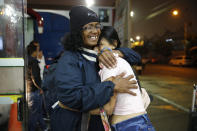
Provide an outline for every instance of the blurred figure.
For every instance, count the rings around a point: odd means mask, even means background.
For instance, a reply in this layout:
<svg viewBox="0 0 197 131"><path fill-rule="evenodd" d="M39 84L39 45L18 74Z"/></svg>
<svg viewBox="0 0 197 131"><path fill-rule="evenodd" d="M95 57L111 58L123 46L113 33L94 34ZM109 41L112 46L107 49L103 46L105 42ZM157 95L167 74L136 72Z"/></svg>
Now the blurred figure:
<svg viewBox="0 0 197 131"><path fill-rule="evenodd" d="M46 64L45 63L45 59L43 53L43 51L41 50L39 50L37 58L39 62L40 71L41 79L42 80L43 80L43 76L44 70Z"/></svg>
<svg viewBox="0 0 197 131"><path fill-rule="evenodd" d="M50 117L53 111L52 107L54 103L58 101L56 88L55 87L55 80L54 82L55 77L55 73L57 65L59 59L63 53L63 50L59 51L58 50L58 54L54 59L54 60L52 64L48 65L47 66L44 71L42 84L42 88L44 92L46 100L46 109L49 114Z"/></svg>
<svg viewBox="0 0 197 131"><path fill-rule="evenodd" d="M37 50L37 56L36 57L39 62L38 64L39 64L40 69L41 81L43 78L43 76L45 64L45 59L43 53L44 52L40 49L40 45L39 42L34 40L35 41L33 41L29 44L32 44L36 46L37 47L36 52Z"/></svg>
<svg viewBox="0 0 197 131"><path fill-rule="evenodd" d="M42 99L41 95L43 92L43 90L41 88L41 84L40 69L38 63L39 63L37 59L38 54L37 50L37 46L33 44L29 44L27 47L28 58L27 75L27 89L28 95L27 93L28 98L29 116L28 127L28 131L35 131L38 126L36 125L39 124L40 128L44 131L46 130L46 125L43 119L42 104Z"/></svg>

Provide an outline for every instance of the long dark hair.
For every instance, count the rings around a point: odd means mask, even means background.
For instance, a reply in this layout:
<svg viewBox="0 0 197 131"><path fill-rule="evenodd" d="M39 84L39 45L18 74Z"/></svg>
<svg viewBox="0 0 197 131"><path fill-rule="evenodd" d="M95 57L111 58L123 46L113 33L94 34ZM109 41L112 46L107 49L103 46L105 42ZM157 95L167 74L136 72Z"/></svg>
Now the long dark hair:
<svg viewBox="0 0 197 131"><path fill-rule="evenodd" d="M102 38L104 38L109 41L110 44L114 44L113 43L116 39L117 43L117 47L115 48L119 48L121 44L117 31L113 28L115 27L109 26L104 26L101 31L101 32L98 43L99 44Z"/></svg>
<svg viewBox="0 0 197 131"><path fill-rule="evenodd" d="M63 38L61 42L64 47L64 50L75 51L79 50L83 45L83 43L82 32L80 31L73 31L71 32L66 34Z"/></svg>

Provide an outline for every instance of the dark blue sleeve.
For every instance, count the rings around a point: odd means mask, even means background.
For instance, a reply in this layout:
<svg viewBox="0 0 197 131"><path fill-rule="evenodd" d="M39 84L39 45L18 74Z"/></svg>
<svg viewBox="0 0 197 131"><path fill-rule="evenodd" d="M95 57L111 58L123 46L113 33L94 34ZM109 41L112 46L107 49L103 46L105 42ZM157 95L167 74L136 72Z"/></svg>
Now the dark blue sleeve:
<svg viewBox="0 0 197 131"><path fill-rule="evenodd" d="M133 50L129 48L127 48L121 47L123 48L118 48L118 50L122 52L124 55L124 59L128 62L129 62L130 65L135 65L141 63L141 57L138 53Z"/></svg>
<svg viewBox="0 0 197 131"><path fill-rule="evenodd" d="M113 91L114 85L112 82L108 81L100 83L93 83L89 85L85 85L83 84L82 71L79 67L78 62L78 58L74 58L70 55L71 56L64 56L59 60L56 71L55 78L55 82L57 89L58 100L68 107L76 109L83 111L89 111L89 110L97 108L104 105L105 104L109 101L111 96L113 95Z"/></svg>

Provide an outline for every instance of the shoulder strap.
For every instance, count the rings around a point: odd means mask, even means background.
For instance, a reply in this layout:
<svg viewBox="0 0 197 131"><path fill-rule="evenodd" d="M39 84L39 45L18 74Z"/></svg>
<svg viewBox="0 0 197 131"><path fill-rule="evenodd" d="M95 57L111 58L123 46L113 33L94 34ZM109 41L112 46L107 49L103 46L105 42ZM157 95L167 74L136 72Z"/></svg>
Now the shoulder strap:
<svg viewBox="0 0 197 131"><path fill-rule="evenodd" d="M84 112L83 111L82 116L81 120L82 118L81 123L81 131L88 131L89 120L90 118L89 119L90 116L88 112ZM80 52L77 52L78 60L79 58L79 63L78 63L81 70L82 70L83 84L85 84L86 79L84 65L83 64L83 60L82 56Z"/></svg>
<svg viewBox="0 0 197 131"><path fill-rule="evenodd" d="M81 70L82 70L83 84L85 84L86 79L84 66L83 63L83 59L81 54L79 53L81 52L77 52L78 59L79 59L78 63Z"/></svg>
<svg viewBox="0 0 197 131"><path fill-rule="evenodd" d="M79 60L79 66L81 70L83 66L83 59L81 54L79 53L77 53Z"/></svg>
<svg viewBox="0 0 197 131"><path fill-rule="evenodd" d="M134 73L136 77L136 79L140 89L141 94L142 93L142 89L140 88L142 88L140 83L139 78L137 74L135 68L134 70L133 66L130 67L132 68Z"/></svg>

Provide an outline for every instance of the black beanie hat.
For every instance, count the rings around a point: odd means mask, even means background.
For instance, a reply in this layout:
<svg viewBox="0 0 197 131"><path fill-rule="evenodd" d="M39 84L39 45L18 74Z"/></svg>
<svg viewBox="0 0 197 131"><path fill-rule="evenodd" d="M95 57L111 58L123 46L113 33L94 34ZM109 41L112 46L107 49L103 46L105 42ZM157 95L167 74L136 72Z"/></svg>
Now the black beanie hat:
<svg viewBox="0 0 197 131"><path fill-rule="evenodd" d="M81 31L83 26L91 22L99 22L99 19L97 15L94 11L91 10L86 7L82 6L75 6L74 8L73 6L69 13L70 19L70 28L71 32L74 31Z"/></svg>

